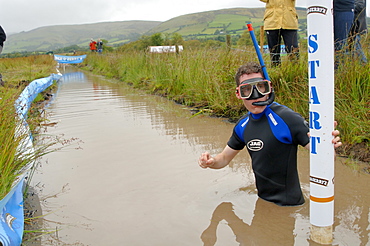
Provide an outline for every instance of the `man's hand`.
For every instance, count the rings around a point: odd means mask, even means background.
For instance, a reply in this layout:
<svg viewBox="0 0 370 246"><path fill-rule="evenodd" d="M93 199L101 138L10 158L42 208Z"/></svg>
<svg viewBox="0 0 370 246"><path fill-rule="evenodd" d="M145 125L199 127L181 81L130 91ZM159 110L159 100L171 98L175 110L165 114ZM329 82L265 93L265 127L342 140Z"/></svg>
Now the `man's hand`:
<svg viewBox="0 0 370 246"><path fill-rule="evenodd" d="M333 137L334 135L334 139L332 141L333 145L334 143L334 148L338 148L338 147L342 146L342 142L340 142L340 137L337 135L339 135L339 131L338 130L334 130L332 133Z"/></svg>
<svg viewBox="0 0 370 246"><path fill-rule="evenodd" d="M211 167L214 165L215 161L216 160L212 157L210 155L208 152L204 152L206 153L202 153L200 157L198 162L200 167L204 168Z"/></svg>
<svg viewBox="0 0 370 246"><path fill-rule="evenodd" d="M334 148L338 148L338 147L342 146L342 142L340 142L340 138L339 136L340 132L338 130L334 130L332 133L333 137L334 135L334 139L332 141L333 145L334 143ZM337 121L334 121L334 128L336 128L338 124Z"/></svg>

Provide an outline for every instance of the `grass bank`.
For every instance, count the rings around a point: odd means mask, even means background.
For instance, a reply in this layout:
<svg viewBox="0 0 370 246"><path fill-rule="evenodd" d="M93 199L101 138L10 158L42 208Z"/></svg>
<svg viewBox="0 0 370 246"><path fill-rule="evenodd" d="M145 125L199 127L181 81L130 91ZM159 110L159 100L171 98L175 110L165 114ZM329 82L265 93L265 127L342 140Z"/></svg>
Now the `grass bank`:
<svg viewBox="0 0 370 246"><path fill-rule="evenodd" d="M14 106L15 102L25 87L31 82L37 79L48 77L53 73L56 73L56 63L52 56L46 55L35 56L16 58L8 58L0 59L0 73L2 76L2 82L0 88L0 168L0 200L9 192L16 177L23 168L30 163L34 164L29 176L28 183L32 178L32 174L41 157L51 152L57 151L79 140L75 138L66 139L61 136L48 135L42 123L47 123L47 119L44 113L44 103L49 97L46 93L53 93L56 86L55 83L46 90L38 95L32 104L28 114L27 122L32 132L34 152L25 152L22 143L29 135L23 132L21 134L17 131L19 124ZM26 244L41 235L53 232L53 229L45 229L40 219L43 215L39 207L39 201L33 200L38 196L33 194L34 192L27 189L24 195L24 216L25 214L23 242Z"/></svg>
<svg viewBox="0 0 370 246"><path fill-rule="evenodd" d="M24 142L24 139L28 137L27 132L19 131L19 121L15 111L14 103L24 88L32 81L36 79L46 77L55 72L55 63L51 57L47 56L34 56L30 57L9 59L11 58L1 59L0 66L0 73L2 76L2 84L0 87L0 139L1 146L0 151L0 200L9 192L16 177L24 166L37 160L42 156L50 152L50 147L55 144L58 140L49 136L38 136L40 114L38 114L38 110L34 107L30 114L33 114L33 117L29 117L28 123L33 131L34 139L38 142L34 144L35 148L33 152L26 152L22 151ZM44 99L40 95L35 101L35 103Z"/></svg>
<svg viewBox="0 0 370 246"><path fill-rule="evenodd" d="M247 61L258 61L254 50L204 49L196 50L185 50L179 54L173 53L153 54L139 51L113 52L102 55L94 54L89 55L81 67L95 73L119 80L141 90L166 97L179 103L193 107L216 116L225 117L235 120L245 113L245 108L235 96L235 88L234 75L238 67ZM336 113L335 117L339 124L338 128L341 132L341 136L344 146L338 149L338 153L370 163L370 123L369 119L370 95L369 66L364 66L355 61L349 59L343 61L343 65L336 71L335 82L335 105ZM281 67L271 69L267 63L269 75L276 92L276 101L289 107L298 112L308 119L308 98L307 53L302 52L300 60L293 64L284 58ZM269 61L268 55L264 61Z"/></svg>

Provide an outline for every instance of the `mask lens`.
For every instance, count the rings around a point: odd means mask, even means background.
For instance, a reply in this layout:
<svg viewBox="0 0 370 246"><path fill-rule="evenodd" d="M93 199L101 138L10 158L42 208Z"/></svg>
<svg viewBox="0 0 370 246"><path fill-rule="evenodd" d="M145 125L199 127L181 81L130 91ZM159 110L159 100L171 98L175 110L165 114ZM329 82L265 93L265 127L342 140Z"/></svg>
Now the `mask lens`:
<svg viewBox="0 0 370 246"><path fill-rule="evenodd" d="M263 95L269 94L271 92L270 87L268 81L260 81L262 82L257 82L255 86L256 86L257 90Z"/></svg>
<svg viewBox="0 0 370 246"><path fill-rule="evenodd" d="M254 88L262 95L265 95L270 93L271 91L271 87L268 80L263 80L261 81L254 82L242 84L239 86L240 96L241 98L245 99L249 99L251 96L253 92Z"/></svg>
<svg viewBox="0 0 370 246"><path fill-rule="evenodd" d="M241 98L248 98L250 97L252 93L253 87L251 84L243 84L239 86L240 90L240 94Z"/></svg>

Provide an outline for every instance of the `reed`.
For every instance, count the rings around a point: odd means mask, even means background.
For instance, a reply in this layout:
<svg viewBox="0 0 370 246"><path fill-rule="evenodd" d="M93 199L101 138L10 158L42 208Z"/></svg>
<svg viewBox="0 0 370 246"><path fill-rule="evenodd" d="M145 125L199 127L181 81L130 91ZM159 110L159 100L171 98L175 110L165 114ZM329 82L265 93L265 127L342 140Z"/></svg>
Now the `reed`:
<svg viewBox="0 0 370 246"><path fill-rule="evenodd" d="M56 64L54 61L52 56L46 55L37 55L39 56L34 56L15 58L1 58L0 67L0 72L3 76L3 80L6 80L6 87L15 86L19 85L20 81L30 81L48 76L52 73L56 72L55 68Z"/></svg>
<svg viewBox="0 0 370 246"><path fill-rule="evenodd" d="M1 150L0 159L0 168L1 172L0 179L0 197L1 199L9 192L16 175L16 171L19 167L20 163L16 161L16 154L21 138L15 138L16 128L16 117L14 107L9 107L14 100L14 95L3 95L0 101L0 115L1 119L0 124L0 152Z"/></svg>
<svg viewBox="0 0 370 246"><path fill-rule="evenodd" d="M369 119L370 115L370 88L369 67L354 61L348 57L343 60L343 64L339 68L336 78L336 112L340 125L341 130L345 136L352 136L351 138L347 139L351 144L364 142L369 144L370 136L370 123Z"/></svg>
<svg viewBox="0 0 370 246"><path fill-rule="evenodd" d="M118 79L139 89L147 92L164 96L170 99L186 105L199 108L203 112L210 112L214 115L226 117L235 120L245 113L244 107L235 96L235 89L234 74L239 66L248 61L257 61L254 49L250 47L243 50L222 48L215 49L209 48L186 49L179 54L173 53L154 54L143 51L116 51L102 56L96 55L88 56L83 66L87 69L96 73ZM336 113L335 117L338 122L342 140L350 145L362 142L366 147L370 152L369 117L369 103L370 99L369 82L369 66L361 66L350 55L336 71L335 80ZM308 83L307 52L301 52L299 61L291 62L287 56L282 57L282 66L270 68L268 55L264 54L269 74L277 95L276 101L293 109L308 119Z"/></svg>

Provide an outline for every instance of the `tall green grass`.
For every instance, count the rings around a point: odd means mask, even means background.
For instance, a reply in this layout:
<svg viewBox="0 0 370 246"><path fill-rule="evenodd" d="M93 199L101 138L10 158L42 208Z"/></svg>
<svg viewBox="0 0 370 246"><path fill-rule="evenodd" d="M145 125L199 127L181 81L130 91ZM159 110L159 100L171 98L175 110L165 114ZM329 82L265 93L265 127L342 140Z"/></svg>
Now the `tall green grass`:
<svg viewBox="0 0 370 246"><path fill-rule="evenodd" d="M0 173L0 199L2 199L10 190L14 182L22 169L38 160L42 156L54 150L49 148L61 140L57 139L59 138L43 135L38 136L37 129L41 129L36 125L38 121L33 121L33 117L28 121L29 125L34 131L35 146L34 151L27 151L25 139L29 139L29 132L23 130L19 127L22 123L16 114L14 105L16 100L28 82L24 83L20 81L32 81L36 79L48 76L55 71L55 64L51 58L47 56L42 56L38 57L34 57L7 59L1 59L0 66L0 72L5 82L5 86L0 87Z"/></svg>
<svg viewBox="0 0 370 246"><path fill-rule="evenodd" d="M254 49L240 50L230 50L222 49L205 49L185 50L179 54L173 53L154 54L141 51L130 51L109 53L104 55L89 55L85 61L85 68L102 75L120 80L137 88L155 94L162 95L183 104L204 109L214 115L236 119L245 113L245 108L235 96L235 88L234 75L238 67L248 61L258 61ZM370 152L370 136L369 105L370 99L369 82L369 65L364 66L350 57L336 70L335 83L336 112L335 117L338 122L342 140L349 146L359 143L365 144L366 151ZM308 83L307 52L301 52L301 59L296 62L289 61L287 57L282 57L282 66L274 68L269 67L269 56L264 53L264 59L267 65L269 75L276 92L276 101L293 109L308 119Z"/></svg>
<svg viewBox="0 0 370 246"><path fill-rule="evenodd" d="M41 78L46 77L50 75L50 73L56 73L55 68L56 64L53 59L53 56L45 55L40 55L36 56L33 56L17 58L1 58L0 63L0 72L3 76L3 79L6 83L6 88L13 87L19 84L20 81L30 81Z"/></svg>
<svg viewBox="0 0 370 246"><path fill-rule="evenodd" d="M1 172L0 179L0 197L1 199L9 192L17 174L17 170L21 168L22 163L17 160L17 150L22 138L26 136L22 134L19 137L15 138L16 132L17 117L15 113L14 106L12 108L12 104L15 100L14 95L4 95L0 100L0 115L1 119L0 124L0 168Z"/></svg>
<svg viewBox="0 0 370 246"><path fill-rule="evenodd" d="M366 143L369 147L370 133L370 88L369 65L361 64L350 59L346 58L340 67L336 77L336 114L340 122L340 128L345 136L352 136L348 140L352 143Z"/></svg>
<svg viewBox="0 0 370 246"><path fill-rule="evenodd" d="M249 50L207 49L187 50L179 54L168 53L154 54L137 51L111 53L105 56L89 55L86 60L87 68L96 73L109 77L118 79L135 87L156 94L162 95L186 105L210 109L216 115L232 118L239 117L245 112L245 108L235 96L235 88L234 75L239 66L247 61L258 61L253 48ZM269 74L276 92L279 102L291 107L306 117L308 113L308 90L307 67L307 54L303 54L301 60L293 64L284 60L282 67L268 69ZM270 59L265 55L266 60Z"/></svg>
<svg viewBox="0 0 370 246"><path fill-rule="evenodd" d="M35 148L31 148L27 144L27 140L29 137L29 132L19 126L23 124L19 119L15 112L14 105L15 95L3 95L2 99L0 99L0 115L1 119L0 124L0 168L1 172L0 179L0 199L2 199L11 189L14 182L19 174L24 171L23 169L28 166L31 168L34 163L42 156L52 151L49 147L55 144L56 140L52 137L48 136L44 136L38 139L38 144L35 145Z"/></svg>

